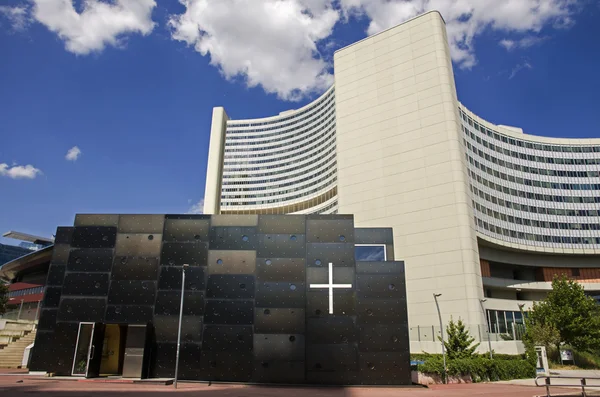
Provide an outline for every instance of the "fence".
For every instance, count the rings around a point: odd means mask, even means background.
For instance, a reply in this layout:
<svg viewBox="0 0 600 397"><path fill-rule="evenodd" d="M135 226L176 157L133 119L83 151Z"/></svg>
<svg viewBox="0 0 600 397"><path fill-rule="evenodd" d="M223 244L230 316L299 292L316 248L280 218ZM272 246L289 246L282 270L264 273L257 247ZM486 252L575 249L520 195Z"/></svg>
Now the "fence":
<svg viewBox="0 0 600 397"><path fill-rule="evenodd" d="M39 306L40 302L30 302L26 303L18 304L15 308L13 305L12 310L8 311L0 316L0 318L4 319L15 320L25 320L34 321L38 319L39 315Z"/></svg>
<svg viewBox="0 0 600 397"><path fill-rule="evenodd" d="M465 328L474 339L475 337L475 342L488 342L488 340L495 341L509 341L522 340L525 330L525 326L522 324L518 324L512 323L511 332L507 333L493 332L488 334L488 328L484 325L466 325ZM421 326L417 326L409 327L409 337L410 341L429 342L439 342L441 337L440 326L429 325ZM447 340L447 335L446 328L444 328L444 336Z"/></svg>

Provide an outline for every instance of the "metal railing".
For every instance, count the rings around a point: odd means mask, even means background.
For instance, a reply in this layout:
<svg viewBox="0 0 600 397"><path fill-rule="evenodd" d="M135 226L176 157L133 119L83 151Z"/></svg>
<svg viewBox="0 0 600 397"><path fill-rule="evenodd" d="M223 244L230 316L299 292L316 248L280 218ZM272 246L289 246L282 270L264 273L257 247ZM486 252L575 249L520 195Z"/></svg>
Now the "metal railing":
<svg viewBox="0 0 600 397"><path fill-rule="evenodd" d="M587 397L586 388L600 388L600 384L594 385L588 385L587 382L589 380L599 380L600 382L600 377L587 377L569 376L552 375L548 376L539 376L535 378L535 385L539 387L545 387L547 397L551 397L550 391L550 387L562 387L577 388L581 388L581 392L583 397ZM567 384L552 384L550 379L576 379L580 381L580 384ZM537 380L544 379L544 384L539 384Z"/></svg>

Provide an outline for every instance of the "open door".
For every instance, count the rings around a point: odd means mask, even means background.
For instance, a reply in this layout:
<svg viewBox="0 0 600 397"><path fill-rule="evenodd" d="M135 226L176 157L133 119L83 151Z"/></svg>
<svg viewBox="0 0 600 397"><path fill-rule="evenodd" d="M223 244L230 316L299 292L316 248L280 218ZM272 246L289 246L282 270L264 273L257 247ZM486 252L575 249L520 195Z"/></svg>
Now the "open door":
<svg viewBox="0 0 600 397"><path fill-rule="evenodd" d="M92 335L90 352L87 371L86 378L91 378L100 376L100 369L102 357L102 351L104 340L105 328L105 324L101 323L95 323Z"/></svg>
<svg viewBox="0 0 600 397"><path fill-rule="evenodd" d="M74 357L72 371L72 376L77 376L94 377L99 375L102 348L104 333L104 324L100 323L85 323L81 322L79 328Z"/></svg>

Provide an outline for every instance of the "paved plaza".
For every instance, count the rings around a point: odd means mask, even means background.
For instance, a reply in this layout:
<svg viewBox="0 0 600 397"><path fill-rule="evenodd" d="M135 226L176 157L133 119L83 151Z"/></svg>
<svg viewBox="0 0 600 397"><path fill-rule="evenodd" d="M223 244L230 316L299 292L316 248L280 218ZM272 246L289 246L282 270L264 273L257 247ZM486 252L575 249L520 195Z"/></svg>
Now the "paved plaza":
<svg viewBox="0 0 600 397"><path fill-rule="evenodd" d="M210 397L306 397L309 393L311 397L407 397L411 396L422 397L460 397L464 396L475 397L481 396L492 397L531 397L545 394L543 389L529 386L493 383L442 385L434 385L429 388L419 387L289 387L233 385L214 384L210 386L203 383L180 383L177 390L172 386L124 383L111 383L88 380L67 380L37 377L23 374L9 374L5 373L0 376L0 395L14 397L22 396L69 397L99 397L110 396L133 397L155 397L174 393L181 396ZM555 390L556 394L573 395L574 390Z"/></svg>

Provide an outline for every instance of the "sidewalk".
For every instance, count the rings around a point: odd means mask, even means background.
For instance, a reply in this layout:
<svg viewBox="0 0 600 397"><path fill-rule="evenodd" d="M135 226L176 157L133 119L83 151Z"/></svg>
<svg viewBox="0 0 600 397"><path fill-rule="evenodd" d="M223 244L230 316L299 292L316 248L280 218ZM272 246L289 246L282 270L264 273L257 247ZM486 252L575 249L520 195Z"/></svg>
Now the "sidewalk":
<svg viewBox="0 0 600 397"><path fill-rule="evenodd" d="M243 385L224 385L220 384L209 386L207 384L180 382L177 390L172 386L137 384L121 384L85 381L73 381L59 380L29 376L7 374L6 376L0 376L0 395L15 397L35 396L54 397L102 397L106 396L119 397L158 397L170 393L188 397L305 397L309 394L313 397L467 397L532 397L546 394L543 388L510 384L492 383L470 384L435 385L429 388L415 387L308 387L253 386ZM570 390L563 389L563 393Z"/></svg>

